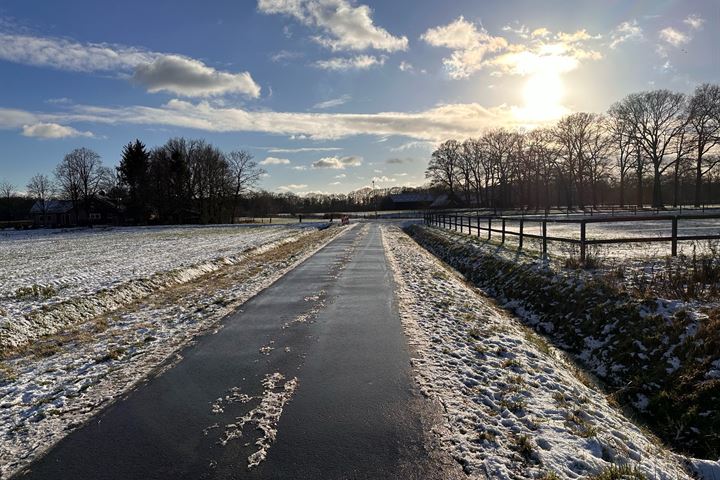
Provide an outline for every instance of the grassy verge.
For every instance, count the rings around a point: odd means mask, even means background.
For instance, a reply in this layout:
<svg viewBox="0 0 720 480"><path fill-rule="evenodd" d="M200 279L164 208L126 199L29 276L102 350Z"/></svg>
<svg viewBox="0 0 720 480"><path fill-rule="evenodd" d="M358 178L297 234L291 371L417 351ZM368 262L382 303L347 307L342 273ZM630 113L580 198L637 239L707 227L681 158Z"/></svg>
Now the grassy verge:
<svg viewBox="0 0 720 480"><path fill-rule="evenodd" d="M720 310L691 311L648 296L641 298L601 275L596 277L585 272L559 271L548 263L517 256L477 239L437 231L428 227L412 226L407 231L418 243L463 274L467 279L495 297L558 347L566 351L602 381L610 396L624 406L628 407L664 441L679 451L703 458L717 458L720 454Z"/></svg>

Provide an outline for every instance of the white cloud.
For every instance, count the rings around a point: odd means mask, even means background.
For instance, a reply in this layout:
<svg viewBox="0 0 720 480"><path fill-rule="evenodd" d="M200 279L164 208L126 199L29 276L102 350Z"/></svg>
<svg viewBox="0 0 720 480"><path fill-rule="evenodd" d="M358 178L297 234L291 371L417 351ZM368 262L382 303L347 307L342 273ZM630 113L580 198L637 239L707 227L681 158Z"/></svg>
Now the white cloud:
<svg viewBox="0 0 720 480"><path fill-rule="evenodd" d="M698 30L702 28L706 20L696 14L691 14L682 21L689 26L694 30Z"/></svg>
<svg viewBox="0 0 720 480"><path fill-rule="evenodd" d="M343 169L347 167L354 167L362 164L362 157L354 156L350 156L340 157L334 156L332 157L324 157L312 163L312 167L318 169L324 168L333 169Z"/></svg>
<svg viewBox="0 0 720 480"><path fill-rule="evenodd" d="M71 104L74 102L69 98L65 97L61 97L59 98L51 98L46 100L45 102L51 104L61 105L66 104Z"/></svg>
<svg viewBox="0 0 720 480"><path fill-rule="evenodd" d="M390 158L385 161L385 163L390 164L400 164L413 163L415 160L412 158L403 158L393 157L395 158Z"/></svg>
<svg viewBox="0 0 720 480"><path fill-rule="evenodd" d="M274 62L284 62L290 60L301 58L305 55L301 52L282 50L269 57Z"/></svg>
<svg viewBox="0 0 720 480"><path fill-rule="evenodd" d="M346 103L351 99L351 95L343 95L337 98L331 99L317 103L312 107L315 109L325 109L334 107L342 105Z"/></svg>
<svg viewBox="0 0 720 480"><path fill-rule="evenodd" d="M414 66L410 63L405 61L401 61L398 68L402 71L405 72L413 72L415 71Z"/></svg>
<svg viewBox="0 0 720 480"><path fill-rule="evenodd" d="M548 29L544 27L534 29L531 33L531 37L538 38L543 38L547 37L551 35L551 31Z"/></svg>
<svg viewBox="0 0 720 480"><path fill-rule="evenodd" d="M675 47L679 47L687 43L691 40L690 36L671 27L666 27L659 32L659 38L663 41Z"/></svg>
<svg viewBox="0 0 720 480"><path fill-rule="evenodd" d="M0 59L17 63L72 71L87 72L125 70L131 69L141 64L150 62L159 55L141 50L136 48L110 44L82 43L74 42L66 39L37 37L28 35L19 35L7 33L0 33Z"/></svg>
<svg viewBox="0 0 720 480"><path fill-rule="evenodd" d="M151 62L138 65L135 69L133 79L147 88L149 92L154 93L163 91L190 97L204 97L235 93L243 94L253 98L259 97L261 90L248 72L232 73L218 71L197 60L175 55L164 55Z"/></svg>
<svg viewBox="0 0 720 480"><path fill-rule="evenodd" d="M113 72L126 78L131 71L130 78L143 85L152 93L164 91L187 97L202 97L232 93L241 93L254 98L259 96L260 88L254 81L248 72L234 73L219 71L206 65L202 62L185 56L146 51L138 48L112 44L82 43L60 38L41 37L0 32L0 59L32 66L55 68L61 70L81 72Z"/></svg>
<svg viewBox="0 0 720 480"><path fill-rule="evenodd" d="M412 112L346 113L321 113L256 111L213 105L205 101L194 103L176 99L158 107L144 106L110 107L75 105L54 113L34 113L9 109L0 109L0 128L20 128L24 125L36 123L56 123L66 125L80 122L113 125L123 124L186 128L212 132L257 132L322 140L338 139L356 135L393 136L404 136L415 140L440 141L450 138L460 139L478 135L484 129L496 126L514 127L520 125L511 108L506 106L487 108L475 103L440 105L427 110Z"/></svg>
<svg viewBox="0 0 720 480"><path fill-rule="evenodd" d="M347 175L343 173L340 174L335 176L334 178L342 179L347 177Z"/></svg>
<svg viewBox="0 0 720 480"><path fill-rule="evenodd" d="M307 170L307 166L301 165L297 166L293 166L292 169L295 170L299 171L303 171Z"/></svg>
<svg viewBox="0 0 720 480"><path fill-rule="evenodd" d="M623 22L614 29L610 35L611 41L609 45L614 50L620 44L630 40L641 40L643 37L643 30L638 24L637 20Z"/></svg>
<svg viewBox="0 0 720 480"><path fill-rule="evenodd" d="M326 70L337 71L360 70L366 70L376 66L383 66L387 58L388 57L382 55L377 57L373 55L366 55L365 54L352 57L335 57L325 60L316 61L313 65L318 68Z"/></svg>
<svg viewBox="0 0 720 480"><path fill-rule="evenodd" d="M347 0L258 0L258 10L267 14L283 14L293 17L308 27L316 28L322 33L313 39L320 44L336 51L345 50L352 50L357 51L373 49L391 52L395 51L406 50L408 46L408 38L394 36L385 29L374 24L371 9L365 5L355 5Z"/></svg>
<svg viewBox="0 0 720 480"><path fill-rule="evenodd" d="M421 37L427 44L437 47L444 47L454 50L449 58L444 58L443 62L448 73L453 78L464 78L481 69L485 54L502 50L508 48L508 43L504 38L491 36L484 28L478 29L475 24L466 20L461 16L454 21L446 25L428 29Z"/></svg>
<svg viewBox="0 0 720 480"><path fill-rule="evenodd" d="M391 178L386 176L383 176L379 177L373 177L373 179L371 179L377 183L395 183L397 180L395 178Z"/></svg>
<svg viewBox="0 0 720 480"><path fill-rule="evenodd" d="M308 185L306 184L289 184L287 185L280 186L279 185L278 190L286 192L298 190L301 190L308 187Z"/></svg>
<svg viewBox="0 0 720 480"><path fill-rule="evenodd" d="M304 152L325 151L339 151L343 149L339 147L300 147L298 148L271 148L267 150L271 153L300 153Z"/></svg>
<svg viewBox="0 0 720 480"><path fill-rule="evenodd" d="M400 145L396 147L391 148L390 151L398 152L407 150L412 149L418 149L431 151L435 148L435 144L433 142L421 141L410 141L412 142L407 142Z"/></svg>
<svg viewBox="0 0 720 480"><path fill-rule="evenodd" d="M260 162L261 165L284 165L289 164L291 163L289 159L273 157L269 156Z"/></svg>
<svg viewBox="0 0 720 480"><path fill-rule="evenodd" d="M45 139L56 139L72 137L94 137L93 133L87 131L83 132L70 127L54 123L36 123L38 124L24 125L22 129L22 135L28 137L33 137Z"/></svg>
<svg viewBox="0 0 720 480"><path fill-rule="evenodd" d="M465 78L486 67L492 70L491 74L499 76L504 74L523 75L531 75L539 72L559 74L576 69L583 60L596 60L603 57L600 52L587 48L585 44L601 39L600 35L592 35L583 29L571 33L561 32L554 34L544 27L535 30L529 35L526 28L520 27L521 35L510 27L513 32L517 33L525 40L526 44L510 44L505 38L491 35L484 29L466 20L461 16L450 24L428 29L420 38L429 44L453 50L450 56L443 59L444 66L451 78L458 79Z"/></svg>

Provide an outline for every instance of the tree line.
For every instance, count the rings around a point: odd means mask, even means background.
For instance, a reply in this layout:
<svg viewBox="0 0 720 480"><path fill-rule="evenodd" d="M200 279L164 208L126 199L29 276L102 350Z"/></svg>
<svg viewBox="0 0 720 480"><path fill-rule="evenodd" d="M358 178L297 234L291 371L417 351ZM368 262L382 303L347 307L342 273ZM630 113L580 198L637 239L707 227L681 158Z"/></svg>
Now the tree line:
<svg viewBox="0 0 720 480"><path fill-rule="evenodd" d="M25 196L18 195L15 186L7 182L0 182L0 221L25 220L33 203L39 207L39 213L45 217L53 199L71 201L76 212L89 212L93 201L101 196L122 209L125 224L233 223L238 217L271 215L281 213L299 214L323 212L361 211L373 206L390 208L389 195L412 189L401 188L372 190L368 188L346 194L309 194L301 197L290 192L273 193L255 189L257 183L265 172L249 152L242 150L224 152L206 141L179 137L170 139L162 146L149 148L138 139L123 146L119 165L114 168L106 167L97 153L87 148L78 148L65 155L51 174L37 173L27 183Z"/></svg>
<svg viewBox="0 0 720 480"><path fill-rule="evenodd" d="M702 83L690 96L662 89L631 94L612 105L605 114L579 112L566 116L551 126L525 131L498 128L487 131L477 138L444 141L433 153L425 175L431 182L465 203L492 208L524 207L542 209L558 206L581 208L611 203L623 206L634 204L642 207L648 198L653 207L662 208L668 200L675 206L689 201L696 206L720 200L720 183L716 168L720 163L720 85Z"/></svg>
<svg viewBox="0 0 720 480"><path fill-rule="evenodd" d="M164 145L149 150L139 139L124 146L119 164L115 169L104 166L99 155L90 149L78 148L67 154L56 167L52 176L40 173L33 176L26 186L27 195L36 201L43 213L53 198L71 201L76 211L89 211L91 202L100 195L122 207L126 222L139 224L154 223L219 223L232 222L238 211L242 197L257 183L264 171L247 151L241 150L224 152L203 140L191 140L180 137L168 140Z"/></svg>

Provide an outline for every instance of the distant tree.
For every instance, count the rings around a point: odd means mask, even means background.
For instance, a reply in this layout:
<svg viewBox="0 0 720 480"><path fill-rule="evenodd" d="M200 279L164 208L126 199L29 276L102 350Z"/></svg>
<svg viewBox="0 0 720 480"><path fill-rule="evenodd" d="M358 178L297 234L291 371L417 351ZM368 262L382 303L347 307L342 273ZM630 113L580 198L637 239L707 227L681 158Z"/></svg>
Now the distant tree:
<svg viewBox="0 0 720 480"><path fill-rule="evenodd" d="M94 196L107 187L111 172L102 166L101 158L95 151L82 147L74 150L66 155L56 168L55 175L62 194L67 198L71 200L76 208L82 206L89 223L90 204Z"/></svg>
<svg viewBox="0 0 720 480"><path fill-rule="evenodd" d="M611 151L615 155L617 171L619 183L619 203L622 208L625 204L625 196L627 177L633 167L634 149L635 143L633 140L634 126L623 113L621 105L615 104L608 110L608 118L607 127L610 138L610 143L609 147Z"/></svg>
<svg viewBox="0 0 720 480"><path fill-rule="evenodd" d="M514 132L501 128L488 131L481 137L482 147L488 158L490 168L492 172L491 177L491 182L493 185L493 197L491 201L493 208L504 208L510 206L511 202L510 182L510 178L514 168L514 164L519 158L519 148L521 136L518 132Z"/></svg>
<svg viewBox="0 0 720 480"><path fill-rule="evenodd" d="M16 186L7 180L3 180L0 184L0 197L4 198L8 203L14 195L16 191Z"/></svg>
<svg viewBox="0 0 720 480"><path fill-rule="evenodd" d="M685 95L667 90L653 90L629 95L619 103L619 111L623 117L633 125L633 136L636 142L650 161L653 167L653 206L657 208L663 208L661 181L662 174L675 163L665 160L669 149L678 136L684 132L687 122L685 115Z"/></svg>
<svg viewBox="0 0 720 480"><path fill-rule="evenodd" d="M717 147L720 143L720 85L703 84L698 86L688 103L688 120L692 134L691 143L694 150L695 184L694 201L695 207L700 206L701 202L703 177L717 165L718 156L707 156L707 154Z"/></svg>
<svg viewBox="0 0 720 480"><path fill-rule="evenodd" d="M237 218L241 197L253 187L254 187L265 172L253 159L253 157L249 152L242 150L231 151L226 157L229 165L231 192L232 190L232 216L231 223L234 223L236 216Z"/></svg>
<svg viewBox="0 0 720 480"><path fill-rule="evenodd" d="M457 184L459 183L459 166L461 150L461 144L455 140L448 140L440 145L433 153L425 174L432 184L439 185L447 188L451 196L454 196Z"/></svg>
<svg viewBox="0 0 720 480"><path fill-rule="evenodd" d="M147 220L148 186L148 176L149 172L150 156L146 149L145 145L137 138L134 142L129 143L123 147L122 156L119 166L117 168L120 186L126 191L127 195L126 205L128 216L132 218L137 222L143 223Z"/></svg>
<svg viewBox="0 0 720 480"><path fill-rule="evenodd" d="M44 219L47 213L47 207L48 201L53 190L53 186L49 176L39 173L32 176L26 187L28 195L35 200Z"/></svg>

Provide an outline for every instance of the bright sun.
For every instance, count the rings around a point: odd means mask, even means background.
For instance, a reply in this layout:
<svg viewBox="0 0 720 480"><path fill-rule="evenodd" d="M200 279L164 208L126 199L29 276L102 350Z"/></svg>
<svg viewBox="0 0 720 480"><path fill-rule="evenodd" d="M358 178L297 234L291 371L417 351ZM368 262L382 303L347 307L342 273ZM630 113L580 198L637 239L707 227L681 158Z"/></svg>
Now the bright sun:
<svg viewBox="0 0 720 480"><path fill-rule="evenodd" d="M523 91L525 104L523 108L519 109L519 117L526 121L535 122L541 122L556 119L562 116L566 111L561 102L564 96L564 85L559 75L554 73L544 72L533 74L527 81Z"/></svg>

